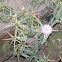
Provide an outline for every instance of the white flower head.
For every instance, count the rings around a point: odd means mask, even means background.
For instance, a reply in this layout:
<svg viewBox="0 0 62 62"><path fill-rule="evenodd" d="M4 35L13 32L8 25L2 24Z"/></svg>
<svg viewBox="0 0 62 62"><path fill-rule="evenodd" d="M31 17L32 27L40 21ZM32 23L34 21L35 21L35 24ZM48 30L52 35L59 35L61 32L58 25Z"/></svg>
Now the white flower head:
<svg viewBox="0 0 62 62"><path fill-rule="evenodd" d="M21 10L25 10L25 9L24 5Z"/></svg>
<svg viewBox="0 0 62 62"><path fill-rule="evenodd" d="M41 28L41 32L45 35L50 35L51 34L53 30L51 26L48 24L44 24Z"/></svg>

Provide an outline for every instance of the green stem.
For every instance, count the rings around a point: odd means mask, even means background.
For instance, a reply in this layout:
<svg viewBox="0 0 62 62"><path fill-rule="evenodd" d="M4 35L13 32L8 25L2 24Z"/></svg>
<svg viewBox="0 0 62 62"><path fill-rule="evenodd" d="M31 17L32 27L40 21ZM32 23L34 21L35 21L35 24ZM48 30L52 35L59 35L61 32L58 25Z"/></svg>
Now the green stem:
<svg viewBox="0 0 62 62"><path fill-rule="evenodd" d="M20 59L19 54L17 54L18 62L20 62Z"/></svg>

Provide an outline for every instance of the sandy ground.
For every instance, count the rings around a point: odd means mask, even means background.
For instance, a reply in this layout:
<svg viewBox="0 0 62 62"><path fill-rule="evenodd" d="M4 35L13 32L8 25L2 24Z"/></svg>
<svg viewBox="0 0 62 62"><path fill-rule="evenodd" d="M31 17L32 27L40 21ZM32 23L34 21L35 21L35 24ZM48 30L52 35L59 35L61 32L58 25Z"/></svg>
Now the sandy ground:
<svg viewBox="0 0 62 62"><path fill-rule="evenodd" d="M19 12L22 8L24 6L27 12L31 7L31 0L5 0L5 4L7 4L14 9L15 13L17 10ZM46 3L41 3L39 8L37 10L35 6L34 11L40 11L44 9L45 7L49 7L49 2L44 2Z"/></svg>

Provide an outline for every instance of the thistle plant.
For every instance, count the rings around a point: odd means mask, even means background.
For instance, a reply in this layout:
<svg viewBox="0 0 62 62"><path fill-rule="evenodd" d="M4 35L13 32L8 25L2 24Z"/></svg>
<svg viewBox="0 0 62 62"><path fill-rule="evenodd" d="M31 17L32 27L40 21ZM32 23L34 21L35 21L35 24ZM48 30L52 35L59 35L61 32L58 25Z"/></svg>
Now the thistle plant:
<svg viewBox="0 0 62 62"><path fill-rule="evenodd" d="M20 13L17 13L13 12L11 6L8 11L7 8L6 6L5 8L5 6L2 2L0 8L1 8L3 15L0 15L0 18L6 22L6 20L12 23L10 24L12 25L7 25L10 26L14 26L15 30L14 33L14 37L11 33L7 32L10 36L12 38L4 39L5 40L11 40L11 44L12 44L14 50L13 51L14 55L17 55L18 59L18 62L20 62L19 58L21 57L19 56L22 56L26 58L27 62L31 62L33 59L34 57L35 62L41 62L42 60L42 59L40 56L41 59L40 59L37 57L37 53L39 52L39 44L44 46L44 43L47 43L48 40L47 40L50 35L52 35L53 32L56 31L58 32L59 31L55 29L56 24L58 23L62 23L62 14L61 16L62 12L62 9L61 4L58 4L54 10L53 15L53 16L49 22L45 24L41 23L43 22L37 18L34 10L33 9L36 5L36 4L38 1L39 0L37 0L35 4L33 6L32 6L31 11L27 12L26 11L24 7L22 9ZM34 43L30 45L28 42L28 38L30 37L34 38L34 42L31 43ZM46 58L43 52L44 57L43 60L45 62L50 61L48 58L49 54ZM2 3L4 6L4 10L2 7ZM32 4L33 4L33 1L35 0L32 0ZM34 50L32 49L33 47L34 45ZM39 59L41 61L38 61L38 59ZM46 1L48 0L44 0ZM8 15L7 13L8 12ZM45 61L46 60L48 61Z"/></svg>

